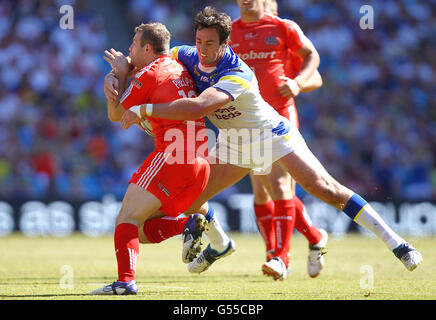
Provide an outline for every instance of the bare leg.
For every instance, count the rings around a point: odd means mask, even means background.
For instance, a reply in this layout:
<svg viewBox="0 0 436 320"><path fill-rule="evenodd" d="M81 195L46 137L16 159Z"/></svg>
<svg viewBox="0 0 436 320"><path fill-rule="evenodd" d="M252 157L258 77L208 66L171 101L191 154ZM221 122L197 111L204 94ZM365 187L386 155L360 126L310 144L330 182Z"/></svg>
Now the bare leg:
<svg viewBox="0 0 436 320"><path fill-rule="evenodd" d="M188 210L187 213L203 213L208 221L208 225L205 232L210 242L210 247L218 252L221 252L226 249L229 245L230 238L224 231L215 216L213 208L208 205L207 201L220 192L241 180L245 175L249 173L250 169L240 167L229 164L212 164L208 183L204 191Z"/></svg>
<svg viewBox="0 0 436 320"><path fill-rule="evenodd" d="M271 196L269 195L271 194L269 182L267 176L263 175L256 175L250 172L249 176L250 176L251 183L254 197L254 203L258 205L262 205L267 203L272 200Z"/></svg>
<svg viewBox="0 0 436 320"><path fill-rule="evenodd" d="M318 160L308 148L304 147L287 155L279 160L282 164L301 187L309 193L321 200L335 207L340 210L344 209L349 199L353 196L354 192L344 186L338 182L329 174Z"/></svg>
<svg viewBox="0 0 436 320"><path fill-rule="evenodd" d="M321 164L307 147L305 147L291 153L280 159L281 163L287 168L289 172L302 187L308 192L319 199L333 206L347 214L355 222L371 231L385 242L389 249L393 250L406 241L398 235L388 226L374 209L363 199L352 191L341 184L331 177Z"/></svg>
<svg viewBox="0 0 436 320"><path fill-rule="evenodd" d="M207 206L204 205L205 203L217 194L227 188L235 184L251 171L251 169L239 167L231 164L211 164L211 170L209 180L207 186L203 192L191 206L186 212L191 213L199 212L203 213L207 212Z"/></svg>

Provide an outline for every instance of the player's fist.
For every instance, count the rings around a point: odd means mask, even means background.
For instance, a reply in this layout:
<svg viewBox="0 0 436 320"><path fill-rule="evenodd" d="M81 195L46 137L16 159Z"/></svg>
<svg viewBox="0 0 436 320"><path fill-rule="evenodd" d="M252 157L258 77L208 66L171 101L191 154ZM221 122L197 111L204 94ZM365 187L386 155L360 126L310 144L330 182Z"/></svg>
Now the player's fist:
<svg viewBox="0 0 436 320"><path fill-rule="evenodd" d="M287 77L282 76L279 78L285 82L282 85L278 87L278 89L281 95L285 96L287 98L293 98L297 96L300 93L301 89L297 82L296 81L292 79Z"/></svg>
<svg viewBox="0 0 436 320"><path fill-rule="evenodd" d="M141 120L136 113L130 110L127 110L123 113L121 121L122 127L122 128L127 129L132 125L134 124L138 124L140 121Z"/></svg>
<svg viewBox="0 0 436 320"><path fill-rule="evenodd" d="M111 73L110 73L105 77L104 84L104 93L108 101L114 102L117 100L118 94L119 84L119 80Z"/></svg>

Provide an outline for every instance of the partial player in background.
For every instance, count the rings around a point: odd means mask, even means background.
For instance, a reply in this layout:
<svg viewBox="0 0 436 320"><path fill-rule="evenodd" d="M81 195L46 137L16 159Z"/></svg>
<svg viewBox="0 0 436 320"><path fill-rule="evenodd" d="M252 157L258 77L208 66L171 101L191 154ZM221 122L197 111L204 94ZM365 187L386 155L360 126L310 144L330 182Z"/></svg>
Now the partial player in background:
<svg viewBox="0 0 436 320"><path fill-rule="evenodd" d="M307 146L296 126L265 102L260 94L257 80L253 72L233 51L229 46L232 23L230 16L207 6L195 16L195 26L196 46L180 46L173 55L186 66L192 77L200 94L196 97L179 99L169 103L142 105L139 114L176 120L191 119L208 116L211 121L219 130L217 143L211 153L211 174L206 188L190 207L187 212L209 214L209 208L207 201L223 190L239 181L254 168L266 169L274 162L279 161L303 189L319 199L343 212L356 223L377 235L410 272L422 262L421 254L388 226L370 204L357 194L340 183L329 174ZM220 243L221 249L214 249L210 244L187 266L190 272L199 273L203 272L219 259L228 256L234 249L231 239L225 233L216 239L210 239L214 244ZM275 280L286 278L288 273L287 267L280 256L270 260L269 271ZM124 113L122 123L126 128L141 121L140 117L130 113ZM311 76L307 71L299 75L307 82ZM261 156L253 157L252 153L247 151L265 151ZM243 139L237 139L240 133L244 134Z"/></svg>
<svg viewBox="0 0 436 320"><path fill-rule="evenodd" d="M258 80L261 95L277 112L288 119L299 128L298 115L294 99L300 92L310 92L322 86L322 78L317 70L319 63L319 56L311 41L306 37L296 23L265 12L264 5L277 14L277 3L272 0L237 0L241 16L233 22L230 45L236 54L245 61L255 73ZM307 266L308 274L312 277L318 276L324 267L323 250L327 242L328 237L325 230L319 230L315 227L307 214L304 204L297 196L295 192L296 183L286 170L277 162L268 175L250 173L254 197L254 209L258 228L265 242L267 254L266 263L262 266L264 273L268 274L269 262L274 256L278 256L289 266L286 256L290 256L291 239L293 234L292 225L307 238L309 245L309 252ZM307 82L299 73L310 75Z"/></svg>
<svg viewBox="0 0 436 320"><path fill-rule="evenodd" d="M278 5L276 0L265 0L264 5L264 9L265 13L267 13L271 14L275 16L278 16Z"/></svg>
<svg viewBox="0 0 436 320"><path fill-rule="evenodd" d="M177 232L181 233L185 225L194 223L199 230L204 229L204 217L200 215L177 219L203 191L209 178L210 168L207 158L207 141L188 140L191 131L195 138L201 129L205 128L204 119L198 119L188 122L181 120L170 120L148 117L151 130L155 138L155 148L147 157L141 166L132 176L122 202L122 206L115 223L114 243L118 269L118 278L116 282L93 291L91 295L137 294L137 286L135 281L136 263L139 252L139 242L153 242L156 230L147 230L140 227L146 220L166 215L165 219L178 221L180 228ZM136 27L133 41L129 49L130 54L128 58L121 53L112 49L105 52L105 60L111 64L114 71L107 76L109 85L105 82L105 93L108 99L108 116L111 121L120 122L126 113L139 114L139 104L167 102L186 96L196 96L194 83L185 67L180 63L168 56L170 40L170 33L162 23L147 23ZM165 136L171 130L183 138L175 142ZM127 88L127 78L133 65L133 78ZM203 153L199 151L203 147Z"/></svg>

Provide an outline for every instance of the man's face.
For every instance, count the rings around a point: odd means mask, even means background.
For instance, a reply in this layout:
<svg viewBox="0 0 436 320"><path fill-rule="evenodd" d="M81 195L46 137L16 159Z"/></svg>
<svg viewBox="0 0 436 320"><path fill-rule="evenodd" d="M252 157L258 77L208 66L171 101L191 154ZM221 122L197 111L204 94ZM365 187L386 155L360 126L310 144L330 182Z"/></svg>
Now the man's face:
<svg viewBox="0 0 436 320"><path fill-rule="evenodd" d="M197 30L196 35L196 46L201 64L205 66L210 66L216 64L222 56L225 50L227 42L220 44L218 31L214 28L205 28Z"/></svg>
<svg viewBox="0 0 436 320"><path fill-rule="evenodd" d="M241 11L242 12L247 13L254 12L258 12L264 6L265 0L237 0L237 3Z"/></svg>
<svg viewBox="0 0 436 320"><path fill-rule="evenodd" d="M145 44L142 48L141 43L142 32L136 32L134 37L132 43L129 48L129 56L131 59L131 63L136 67L142 67L145 65L146 51L146 46Z"/></svg>

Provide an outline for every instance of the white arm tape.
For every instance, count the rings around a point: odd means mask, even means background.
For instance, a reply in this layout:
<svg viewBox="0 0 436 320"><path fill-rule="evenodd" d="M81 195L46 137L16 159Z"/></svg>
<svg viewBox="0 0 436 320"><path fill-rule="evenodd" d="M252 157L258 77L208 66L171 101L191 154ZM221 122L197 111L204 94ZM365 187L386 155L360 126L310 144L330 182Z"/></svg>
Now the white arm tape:
<svg viewBox="0 0 436 320"><path fill-rule="evenodd" d="M147 104L145 105L146 107L146 115L148 116L152 116L153 108L153 104Z"/></svg>
<svg viewBox="0 0 436 320"><path fill-rule="evenodd" d="M128 109L131 111L137 114L137 115L140 119L142 118L141 113L141 105L134 105L136 106L132 106L132 107Z"/></svg>

